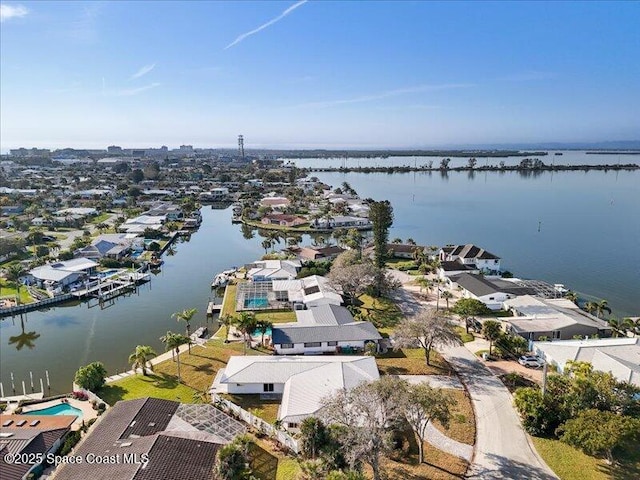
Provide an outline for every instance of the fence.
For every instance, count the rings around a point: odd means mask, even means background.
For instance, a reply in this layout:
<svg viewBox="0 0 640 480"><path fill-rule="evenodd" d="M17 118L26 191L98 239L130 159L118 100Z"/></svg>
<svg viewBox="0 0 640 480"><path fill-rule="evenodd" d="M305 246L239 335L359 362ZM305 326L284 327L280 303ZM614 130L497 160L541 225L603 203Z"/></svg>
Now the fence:
<svg viewBox="0 0 640 480"><path fill-rule="evenodd" d="M221 408L227 413L231 413L246 423L261 431L267 435L275 439L281 444L297 454L300 452L299 442L287 433L276 428L264 420L250 413L234 403L223 398L216 394L212 394L213 403Z"/></svg>
<svg viewBox="0 0 640 480"><path fill-rule="evenodd" d="M82 392L87 395L89 401L95 401L97 405L98 404L103 403L107 409L111 406L110 405L99 397L99 396L92 392L92 391L84 389L78 386L77 384L73 383L73 391L78 391Z"/></svg>

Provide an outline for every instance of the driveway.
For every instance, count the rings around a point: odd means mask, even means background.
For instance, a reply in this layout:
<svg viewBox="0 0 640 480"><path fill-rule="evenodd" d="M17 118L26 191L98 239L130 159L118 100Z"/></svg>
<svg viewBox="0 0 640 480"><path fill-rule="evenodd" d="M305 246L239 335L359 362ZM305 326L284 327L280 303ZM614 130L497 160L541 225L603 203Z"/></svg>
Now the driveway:
<svg viewBox="0 0 640 480"><path fill-rule="evenodd" d="M518 416L512 404L512 398L503 383L485 367L482 362L464 347L452 347L440 350L444 357L454 368L469 391L476 415L476 428L477 434L474 459L465 477L480 480L494 479L545 480L557 480L556 476L535 451L522 427Z"/></svg>

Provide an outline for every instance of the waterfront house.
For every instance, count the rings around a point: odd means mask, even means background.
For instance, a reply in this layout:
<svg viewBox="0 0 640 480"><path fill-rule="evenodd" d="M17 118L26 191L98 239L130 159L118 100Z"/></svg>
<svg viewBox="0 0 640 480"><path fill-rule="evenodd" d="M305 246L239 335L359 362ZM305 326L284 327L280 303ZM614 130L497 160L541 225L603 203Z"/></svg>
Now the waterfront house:
<svg viewBox="0 0 640 480"><path fill-rule="evenodd" d="M148 207L150 208L142 214L151 217L165 217L166 221L179 221L184 218L184 214L181 207L177 205L170 202L154 202Z"/></svg>
<svg viewBox="0 0 640 480"><path fill-rule="evenodd" d="M295 279L301 267L300 261L294 260L260 260L244 266L247 271L247 278L255 282L279 280L288 280Z"/></svg>
<svg viewBox="0 0 640 480"><path fill-rule="evenodd" d="M386 245L387 250L391 255L394 258L413 259L416 251L425 251L425 247L411 244L390 243Z"/></svg>
<svg viewBox="0 0 640 480"><path fill-rule="evenodd" d="M62 289L82 280L94 272L98 265L95 261L85 258L74 258L74 259L48 264L30 270L26 278L28 284L34 284L49 291L56 293Z"/></svg>
<svg viewBox="0 0 640 480"><path fill-rule="evenodd" d="M311 355L318 354L363 351L368 343L376 344L376 351L382 337L371 322L356 321L346 307L326 303L304 310L295 310L297 322L276 324L272 329L272 343L277 355L296 355L300 354Z"/></svg>
<svg viewBox="0 0 640 480"><path fill-rule="evenodd" d="M501 310L505 301L521 295L531 295L535 294L535 289L528 287L523 287L512 281L503 279L495 279L487 278L480 274L474 274L465 273L449 277L449 279L453 286L459 288L464 298L471 298L479 300L492 310Z"/></svg>
<svg viewBox="0 0 640 480"><path fill-rule="evenodd" d="M349 390L365 382L371 382L379 379L379 373L374 357L365 356L325 356L307 357L247 356L232 356L224 369L220 369L215 377L212 389L212 393L227 393L236 395L247 394L255 394L282 397L277 418L285 428L295 430L304 419L317 414L321 407L321 403L324 398L344 389Z"/></svg>
<svg viewBox="0 0 640 480"><path fill-rule="evenodd" d="M608 323L582 310L572 302L564 298L556 299L545 299L528 295L522 295L504 302L503 306L506 310L511 310L515 317L503 319L508 325L506 329L529 340L539 340L541 336L553 340L563 340L572 339L575 335L586 336L610 337L612 330Z"/></svg>
<svg viewBox="0 0 640 480"><path fill-rule="evenodd" d="M121 232L132 233L143 233L146 229L161 230L167 219L166 215L154 216L142 215L127 220L118 227Z"/></svg>
<svg viewBox="0 0 640 480"><path fill-rule="evenodd" d="M260 200L260 206L268 206L274 209L281 209L285 208L290 205L291 202L288 198L279 196L266 196Z"/></svg>
<svg viewBox="0 0 640 480"><path fill-rule="evenodd" d="M593 366L594 370L612 373L617 380L640 387L640 338L609 338L603 339L568 340L549 342L533 342L532 350L549 364L555 366L561 374L569 362L588 362Z"/></svg>
<svg viewBox="0 0 640 480"><path fill-rule="evenodd" d="M368 228L371 224L368 218L364 218L355 216L344 216L336 215L336 216L324 218L316 219L311 223L311 227L322 229L345 228Z"/></svg>
<svg viewBox="0 0 640 480"><path fill-rule="evenodd" d="M211 480L217 452L222 445L230 443L236 436L244 434L247 430L244 426L210 404L182 404L174 401L155 398L142 398L134 400L120 401L110 408L76 448L73 453L81 458L119 456L121 461L65 463L58 468L55 475L56 480L165 480L170 479ZM123 461L125 454L129 461Z"/></svg>
<svg viewBox="0 0 640 480"><path fill-rule="evenodd" d="M293 227L304 224L308 222L305 218L296 215L280 214L272 214L264 216L261 220L261 223L267 225L275 225L289 227Z"/></svg>
<svg viewBox="0 0 640 480"><path fill-rule="evenodd" d="M500 263L501 258L493 254L480 247L470 244L464 245L448 245L440 249L439 256L441 262L454 262L486 274L496 274L501 271ZM466 270L463 267L461 271Z"/></svg>
<svg viewBox="0 0 640 480"><path fill-rule="evenodd" d="M70 430L72 423L78 418L73 415L10 415L0 414L0 479L5 480L20 480L30 478L30 474L38 475L42 470L45 457L56 452L62 443L65 436ZM6 462L10 455L19 459L23 457L24 461Z"/></svg>
<svg viewBox="0 0 640 480"><path fill-rule="evenodd" d="M121 234L106 234L100 235L93 240L91 244L75 252L76 256L90 259L98 261L103 258L111 258L116 260L120 260L126 257L133 251L142 251L144 248L143 240L138 236L134 234Z"/></svg>
<svg viewBox="0 0 640 480"><path fill-rule="evenodd" d="M314 307L321 305L341 305L343 301L342 297L335 288L330 285L328 279L321 276L313 275L302 279L292 280L274 280L272 283L272 288L275 294L275 299L280 302L288 302L291 308L295 310Z"/></svg>

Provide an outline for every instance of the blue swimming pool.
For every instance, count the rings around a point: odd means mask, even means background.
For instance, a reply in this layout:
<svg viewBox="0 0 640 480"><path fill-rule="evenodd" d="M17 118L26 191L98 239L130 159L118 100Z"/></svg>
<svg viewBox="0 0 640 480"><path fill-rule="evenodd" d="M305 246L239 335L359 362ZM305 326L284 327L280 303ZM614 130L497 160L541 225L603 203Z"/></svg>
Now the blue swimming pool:
<svg viewBox="0 0 640 480"><path fill-rule="evenodd" d="M255 309L268 307L269 303L267 298L250 298L244 300L244 304L245 308L250 309Z"/></svg>
<svg viewBox="0 0 640 480"><path fill-rule="evenodd" d="M25 412L25 415L72 415L78 417L82 417L83 415L81 410L74 407L68 404L59 404L44 409Z"/></svg>
<svg viewBox="0 0 640 480"><path fill-rule="evenodd" d="M253 337L262 337L262 331L258 329L257 329L253 331L251 335ZM272 335L272 330L273 329L269 328L265 331L265 337L271 337Z"/></svg>

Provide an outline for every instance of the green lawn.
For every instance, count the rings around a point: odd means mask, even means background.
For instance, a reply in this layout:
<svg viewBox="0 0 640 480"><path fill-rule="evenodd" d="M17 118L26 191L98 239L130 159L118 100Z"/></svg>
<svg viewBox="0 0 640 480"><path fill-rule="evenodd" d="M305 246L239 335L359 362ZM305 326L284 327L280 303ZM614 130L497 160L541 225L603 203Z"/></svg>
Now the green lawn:
<svg viewBox="0 0 640 480"><path fill-rule="evenodd" d="M430 365L426 365L424 350L420 348L416 349L403 349L396 351L390 351L385 354L376 356L376 363L381 374L400 375L448 375L453 373L450 367L437 351L433 350L430 353Z"/></svg>
<svg viewBox="0 0 640 480"><path fill-rule="evenodd" d="M96 224L102 223L109 219L111 215L110 213L103 213L99 215L90 219L89 223Z"/></svg>
<svg viewBox="0 0 640 480"><path fill-rule="evenodd" d="M223 397L262 419L271 424L272 424L277 420L277 416L280 403L280 399L274 400L261 400L259 394L251 395L238 395L224 394Z"/></svg>
<svg viewBox="0 0 640 480"><path fill-rule="evenodd" d="M471 332L467 333L465 328L463 327L456 327L455 329L458 334L463 342L465 343L473 341L475 337L474 336Z"/></svg>
<svg viewBox="0 0 640 480"><path fill-rule="evenodd" d="M185 403L193 403L193 395L197 390L185 385L179 384L175 377L164 374L152 375L145 377L139 374L109 384L104 387L97 393L103 400L111 405L115 404L118 400L130 400L149 396L152 397L184 402Z"/></svg>
<svg viewBox="0 0 640 480"><path fill-rule="evenodd" d="M538 453L555 473L563 480L637 480L640 476L640 448L634 452L630 452L626 455L615 465L608 465L606 461L589 456L578 450L557 440L537 437L531 437Z"/></svg>
<svg viewBox="0 0 640 480"><path fill-rule="evenodd" d="M223 307L220 315L221 317L228 316L234 316L236 312L235 305L236 299L237 285L227 285L225 292L224 299Z"/></svg>
<svg viewBox="0 0 640 480"><path fill-rule="evenodd" d="M433 422L435 427L449 437L459 442L471 445L475 444L475 417L473 407L470 399L464 390L454 389L448 389L444 391L456 401L451 410L451 418L449 424L446 428L438 421Z"/></svg>
<svg viewBox="0 0 640 480"><path fill-rule="evenodd" d="M402 318L402 313L397 305L390 299L382 297L378 298L371 297L370 295L364 294L357 298L361 304L357 306L360 310L360 319L366 321L370 321L378 328L385 331L385 333L390 333L392 329Z"/></svg>
<svg viewBox="0 0 640 480"><path fill-rule="evenodd" d="M16 288L9 282L5 279L0 279L0 297L16 297L17 292ZM19 298L21 304L30 303L34 301L34 300L28 292L25 286L20 287L20 294Z"/></svg>
<svg viewBox="0 0 640 480"><path fill-rule="evenodd" d="M260 311L255 314L257 320L265 320L274 323L296 322L296 315L294 311Z"/></svg>
<svg viewBox="0 0 640 480"><path fill-rule="evenodd" d="M155 378L150 377L146 378L139 374L108 384L97 394L110 403L124 399L138 398L146 396L174 399L178 396L184 401L191 401L194 392L208 391L215 375L219 369L224 367L231 355L241 355L243 351L242 343L234 343L224 344L221 339L213 338L204 347L196 346L191 347L191 354L185 352L180 355L182 384L178 384L176 380L177 372L177 362L170 359L155 366L154 371ZM247 354L258 355L262 353L254 350L247 350ZM189 397L183 397L186 393Z"/></svg>
<svg viewBox="0 0 640 480"><path fill-rule="evenodd" d="M276 480L289 480L297 478L301 469L299 464L297 460L292 458L283 458L278 461Z"/></svg>

